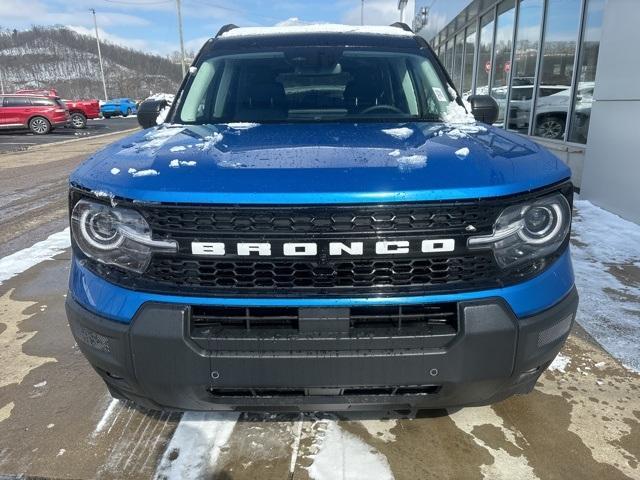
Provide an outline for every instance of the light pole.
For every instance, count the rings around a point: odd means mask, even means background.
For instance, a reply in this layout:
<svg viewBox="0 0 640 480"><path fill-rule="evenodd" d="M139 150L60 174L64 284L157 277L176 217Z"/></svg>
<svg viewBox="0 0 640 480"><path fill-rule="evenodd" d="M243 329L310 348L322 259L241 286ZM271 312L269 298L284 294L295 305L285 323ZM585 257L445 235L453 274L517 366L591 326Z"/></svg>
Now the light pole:
<svg viewBox="0 0 640 480"><path fill-rule="evenodd" d="M102 80L104 96L105 101L109 100L108 99L107 91L104 73L103 64L101 53L100 41L99 36L95 9L90 9L93 15L94 24L97 44L101 76Z"/></svg>
<svg viewBox="0 0 640 480"><path fill-rule="evenodd" d="M179 34L180 46L181 62L182 72L183 78L186 74L185 55L184 49L183 32L182 22L181 7L181 0L176 0L177 15L178 21Z"/></svg>
<svg viewBox="0 0 640 480"><path fill-rule="evenodd" d="M400 22L404 22L404 12L406 7L408 3L408 0L399 0L398 3L398 9L400 12Z"/></svg>
<svg viewBox="0 0 640 480"><path fill-rule="evenodd" d="M364 1L366 0L361 0L361 25L364 25Z"/></svg>

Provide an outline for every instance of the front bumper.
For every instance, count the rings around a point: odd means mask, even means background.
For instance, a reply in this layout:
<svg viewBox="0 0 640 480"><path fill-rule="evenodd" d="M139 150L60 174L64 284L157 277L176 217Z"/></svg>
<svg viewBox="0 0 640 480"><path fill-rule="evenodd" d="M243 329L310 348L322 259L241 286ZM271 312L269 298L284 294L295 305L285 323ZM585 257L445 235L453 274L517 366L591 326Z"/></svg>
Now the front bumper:
<svg viewBox="0 0 640 480"><path fill-rule="evenodd" d="M454 336L425 338L419 346L409 337L390 337L385 348L370 349L371 338L346 339L323 332L319 337L286 339L286 348L274 348L273 342L265 341L249 350L221 350L211 343L203 345L190 337L189 305L145 302L130 324L114 322L86 310L69 295L67 301L68 319L79 347L105 381L114 396L130 399L148 408L184 410L278 410L297 411L393 408L448 408L493 403L511 395L530 391L540 375L557 354L567 337L574 320L578 302L577 292L573 287L562 300L550 308L531 316L518 318L502 298L497 297L458 302L458 329Z"/></svg>

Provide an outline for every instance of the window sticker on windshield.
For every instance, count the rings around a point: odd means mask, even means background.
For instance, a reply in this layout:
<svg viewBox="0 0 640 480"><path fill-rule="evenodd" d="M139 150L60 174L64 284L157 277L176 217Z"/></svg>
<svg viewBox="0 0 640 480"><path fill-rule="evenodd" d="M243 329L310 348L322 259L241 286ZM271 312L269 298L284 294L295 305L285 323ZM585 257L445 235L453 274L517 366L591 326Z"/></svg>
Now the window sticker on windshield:
<svg viewBox="0 0 640 480"><path fill-rule="evenodd" d="M432 87L432 90L436 97L438 101L443 102L444 102L448 101L446 97L441 88L437 87Z"/></svg>

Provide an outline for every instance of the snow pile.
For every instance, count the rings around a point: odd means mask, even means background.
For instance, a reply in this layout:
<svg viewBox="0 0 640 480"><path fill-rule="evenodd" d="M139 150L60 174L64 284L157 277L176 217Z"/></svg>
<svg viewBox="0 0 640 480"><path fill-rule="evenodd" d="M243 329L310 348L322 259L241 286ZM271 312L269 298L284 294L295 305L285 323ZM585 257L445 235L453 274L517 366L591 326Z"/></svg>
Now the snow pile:
<svg viewBox="0 0 640 480"><path fill-rule="evenodd" d="M200 412L186 412L182 417L164 453L153 478L182 479L187 480L191 479L212 478L221 450L229 440L238 419L238 413Z"/></svg>
<svg viewBox="0 0 640 480"><path fill-rule="evenodd" d="M334 421L324 421L326 429L318 434L318 453L313 456L313 462L308 468L309 477L313 480L332 480L336 479L349 480L393 480L394 477L386 457L377 451L373 450L371 446L356 436L344 430Z"/></svg>
<svg viewBox="0 0 640 480"><path fill-rule="evenodd" d="M169 164L169 167L174 168L178 168L181 166L194 166L198 163L195 161L181 161L177 159L173 159Z"/></svg>
<svg viewBox="0 0 640 480"><path fill-rule="evenodd" d="M637 313L640 309L640 283L637 278L640 273L640 226L625 220L586 201L575 201L578 215L574 216L572 253L576 283L580 297L577 320L607 351L627 366L636 371L640 371L640 354L638 348L640 341L640 331Z"/></svg>
<svg viewBox="0 0 640 480"><path fill-rule="evenodd" d="M156 101L160 101L162 100L167 101L170 105L173 103L175 96L174 94L160 93L156 93L146 98L145 101L150 100Z"/></svg>
<svg viewBox="0 0 640 480"><path fill-rule="evenodd" d="M400 127L402 128L384 129L383 128L382 132L399 140L405 140L412 136L415 132L411 129L406 127Z"/></svg>
<svg viewBox="0 0 640 480"><path fill-rule="evenodd" d="M419 155L415 155L405 156L401 156L397 158L398 165L401 170L408 170L425 167L427 163L427 155Z"/></svg>
<svg viewBox="0 0 640 480"><path fill-rule="evenodd" d="M171 107L167 105L160 110L156 119L156 124L159 125L163 124L165 122L168 115Z"/></svg>
<svg viewBox="0 0 640 480"><path fill-rule="evenodd" d="M235 130L246 130L257 127L261 124L256 123L242 122L233 122L235 123L230 123L224 124L227 126Z"/></svg>
<svg viewBox="0 0 640 480"><path fill-rule="evenodd" d="M112 175L118 175L120 173L120 169L115 167L110 170L110 171Z"/></svg>
<svg viewBox="0 0 640 480"><path fill-rule="evenodd" d="M566 368L570 365L570 358L560 353L556 357L553 361L548 368L548 370L553 371L558 371L564 373L566 372Z"/></svg>
<svg viewBox="0 0 640 480"><path fill-rule="evenodd" d="M170 152L174 153L184 151L186 150L186 147L184 146L175 146L170 148Z"/></svg>
<svg viewBox="0 0 640 480"><path fill-rule="evenodd" d="M214 135L207 136L204 138L204 142L196 145L205 151L208 150L214 146L218 143L223 140L223 135L218 132L216 132L212 134Z"/></svg>
<svg viewBox="0 0 640 480"><path fill-rule="evenodd" d="M138 170L134 168L130 168L128 171L129 175L130 174L134 177L138 177L155 176L159 175L159 172L153 169L147 169L138 171Z"/></svg>
<svg viewBox="0 0 640 480"><path fill-rule="evenodd" d="M384 26L359 26L323 23L317 23L317 24L305 25L296 24L292 25L281 25L273 27L246 27L233 29L223 34L222 37L239 37L252 36L275 35L309 34L312 33L353 34L367 34L393 36L404 36L413 37L414 33L406 31L400 28Z"/></svg>
<svg viewBox="0 0 640 480"><path fill-rule="evenodd" d="M469 148L465 147L463 147L455 152L455 154L458 158L462 159L466 158L469 154L470 152Z"/></svg>
<svg viewBox="0 0 640 480"><path fill-rule="evenodd" d="M401 155L401 154L400 150L397 149L392 151L387 155L394 157L397 157Z"/></svg>
<svg viewBox="0 0 640 480"><path fill-rule="evenodd" d="M70 247L70 236L69 227L64 230L51 235L45 240L37 243L32 246L0 259L0 284L5 281L27 270L43 261L48 260L61 253L66 249Z"/></svg>
<svg viewBox="0 0 640 480"><path fill-rule="evenodd" d="M443 117L445 123L454 125L465 124L475 124L476 121L473 115L465 110L465 108L460 105L456 102L450 102L446 112L444 112Z"/></svg>

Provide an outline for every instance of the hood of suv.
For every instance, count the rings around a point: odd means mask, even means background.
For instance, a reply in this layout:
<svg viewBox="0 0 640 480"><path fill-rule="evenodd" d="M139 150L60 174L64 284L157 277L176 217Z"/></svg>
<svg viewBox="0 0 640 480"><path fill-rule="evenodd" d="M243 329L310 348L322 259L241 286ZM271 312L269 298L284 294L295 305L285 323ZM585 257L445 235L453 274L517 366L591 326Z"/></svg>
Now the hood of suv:
<svg viewBox="0 0 640 480"><path fill-rule="evenodd" d="M245 204L398 202L428 200L467 199L508 195L542 187L570 178L570 171L566 165L546 150L521 136L488 126L471 124L451 125L428 123L339 123L299 124L236 124L200 126L166 125L137 133L105 148L83 163L71 176L71 183L101 195L144 201L169 202Z"/></svg>

